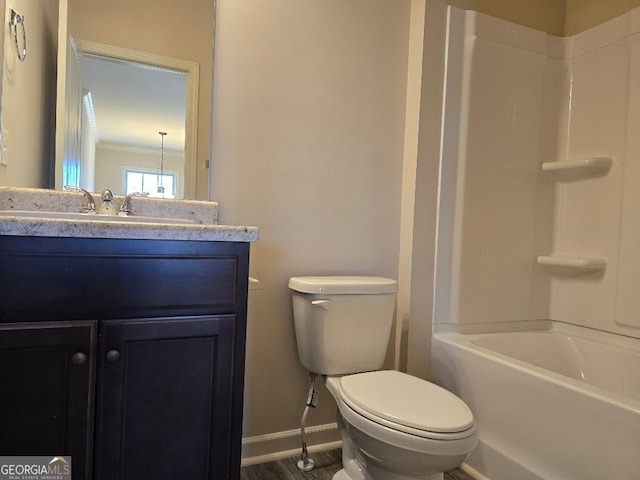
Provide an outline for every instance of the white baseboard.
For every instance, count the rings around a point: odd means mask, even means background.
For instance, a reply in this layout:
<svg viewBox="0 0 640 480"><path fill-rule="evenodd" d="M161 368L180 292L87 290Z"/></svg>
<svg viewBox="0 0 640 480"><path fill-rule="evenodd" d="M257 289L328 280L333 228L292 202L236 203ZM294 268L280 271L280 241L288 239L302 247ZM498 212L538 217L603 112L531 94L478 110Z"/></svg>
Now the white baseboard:
<svg viewBox="0 0 640 480"><path fill-rule="evenodd" d="M264 463L301 455L301 430L295 429L269 434L242 438L242 466ZM307 427L305 433L308 452L328 450L341 447L340 434L336 423Z"/></svg>
<svg viewBox="0 0 640 480"><path fill-rule="evenodd" d="M488 478L469 465L465 463L463 463L460 467L464 472L468 474L476 480L489 480Z"/></svg>

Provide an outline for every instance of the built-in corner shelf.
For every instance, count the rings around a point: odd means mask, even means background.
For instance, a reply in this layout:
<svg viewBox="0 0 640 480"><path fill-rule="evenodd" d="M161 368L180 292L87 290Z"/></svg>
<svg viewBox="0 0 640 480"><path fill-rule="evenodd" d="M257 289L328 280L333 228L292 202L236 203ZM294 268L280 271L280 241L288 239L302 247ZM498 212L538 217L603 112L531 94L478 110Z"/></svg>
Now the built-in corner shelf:
<svg viewBox="0 0 640 480"><path fill-rule="evenodd" d="M552 273L563 275L575 275L599 272L605 270L607 265L607 259L604 257L587 257L577 256L555 255L537 256L537 262L538 264L549 268Z"/></svg>
<svg viewBox="0 0 640 480"><path fill-rule="evenodd" d="M577 180L604 175L608 173L613 163L613 157L591 157L578 160L566 161L546 162L542 164L542 170L546 173L550 175L558 181L568 181Z"/></svg>

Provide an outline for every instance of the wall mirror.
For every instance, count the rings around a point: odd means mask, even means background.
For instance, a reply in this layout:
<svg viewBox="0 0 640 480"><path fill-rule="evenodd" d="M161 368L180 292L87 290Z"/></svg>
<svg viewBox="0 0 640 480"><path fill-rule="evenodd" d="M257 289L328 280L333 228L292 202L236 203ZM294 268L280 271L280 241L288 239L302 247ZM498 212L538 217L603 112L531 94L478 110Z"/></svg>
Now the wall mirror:
<svg viewBox="0 0 640 480"><path fill-rule="evenodd" d="M118 193L146 192L151 196L170 198L194 198L195 190L199 64L194 62L86 41L73 42L67 52L64 148L58 150L56 161L56 189L68 185L77 186L96 192L109 188Z"/></svg>
<svg viewBox="0 0 640 480"><path fill-rule="evenodd" d="M2 91L3 77L4 55L4 50L5 14L6 0L0 0L0 36L3 40L3 44L0 47L0 166L4 160L3 160L2 156L2 147L3 143L2 138Z"/></svg>
<svg viewBox="0 0 640 480"><path fill-rule="evenodd" d="M57 43L57 83L55 121L55 157L51 186L60 190L68 180L63 181L64 161L79 165L78 173L69 168L72 181L89 187L98 193L108 181L108 187L118 193L124 192L122 165L116 182L114 173L109 180L101 180L99 159L83 168L81 164L93 139L86 140L89 120L85 105L93 103L96 131L92 132L98 139L99 147L121 162L124 157L120 152L130 150L141 155L146 150L148 160L136 166L141 173L158 170L161 160L161 138L158 132L165 131L165 166L176 171L176 197L184 184L184 199L209 199L209 160L211 133L211 104L213 72L213 43L215 23L215 0L185 0L181 2L150 0L111 0L107 3L96 0L53 0L59 4ZM125 101L129 93L107 93L110 114L105 115L100 94L104 86L82 84L94 75L90 69L98 63L105 69L110 66L120 71L119 78L105 84L110 86L140 83L146 86L143 91L133 95L134 100ZM116 139L103 128L105 116L118 117L119 135L146 132L146 140ZM141 99L154 94L161 99L160 106L152 109L159 115L163 112L167 122L151 115ZM172 126L178 119L168 120L169 106L179 101L173 97L183 99L181 126ZM171 166L172 159L180 155L177 143L184 144L184 171ZM133 114L114 109L119 104ZM98 80L107 79L107 73L100 73ZM37 0L48 6L52 0ZM184 140L181 133L173 130L184 130Z"/></svg>

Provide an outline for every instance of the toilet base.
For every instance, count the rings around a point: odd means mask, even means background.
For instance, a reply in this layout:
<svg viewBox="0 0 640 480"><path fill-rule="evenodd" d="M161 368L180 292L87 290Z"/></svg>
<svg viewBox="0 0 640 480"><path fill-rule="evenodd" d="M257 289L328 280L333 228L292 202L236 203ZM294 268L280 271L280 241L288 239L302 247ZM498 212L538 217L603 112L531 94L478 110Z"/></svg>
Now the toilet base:
<svg viewBox="0 0 640 480"><path fill-rule="evenodd" d="M344 469L340 469L332 478L332 480L360 480L360 478L355 479L347 474L347 473ZM436 473L434 474L420 477L420 480L444 480L444 473ZM366 475L362 478L365 480L368 480L370 477ZM410 480L413 477L401 477L404 479Z"/></svg>
<svg viewBox="0 0 640 480"><path fill-rule="evenodd" d="M337 402L338 408L337 423L342 437L342 470L335 474L332 480L444 480L444 472L452 469L463 462L476 444L475 426L468 437L450 440L434 439L407 434L379 424L364 417L347 406L343 400L340 387L341 377L328 377L326 381L327 388Z"/></svg>
<svg viewBox="0 0 640 480"><path fill-rule="evenodd" d="M332 478L332 480L352 480L345 471L344 469L340 469Z"/></svg>

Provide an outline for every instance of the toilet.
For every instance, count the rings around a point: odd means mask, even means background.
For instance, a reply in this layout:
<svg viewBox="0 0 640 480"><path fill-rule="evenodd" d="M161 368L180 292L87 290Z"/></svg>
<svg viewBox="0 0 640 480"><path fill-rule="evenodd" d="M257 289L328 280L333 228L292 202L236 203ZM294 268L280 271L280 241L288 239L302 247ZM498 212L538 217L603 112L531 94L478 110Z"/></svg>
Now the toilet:
<svg viewBox="0 0 640 480"><path fill-rule="evenodd" d="M308 276L290 278L289 285L292 295L295 330L300 361L307 370L326 377L326 386L335 399L338 409L338 424L341 432L343 469L334 476L332 480L442 480L445 472L461 465L476 445L477 439L474 417L465 403L452 393L430 382L394 370L379 370L383 364L390 335L396 300L397 282L389 278L358 276Z"/></svg>

